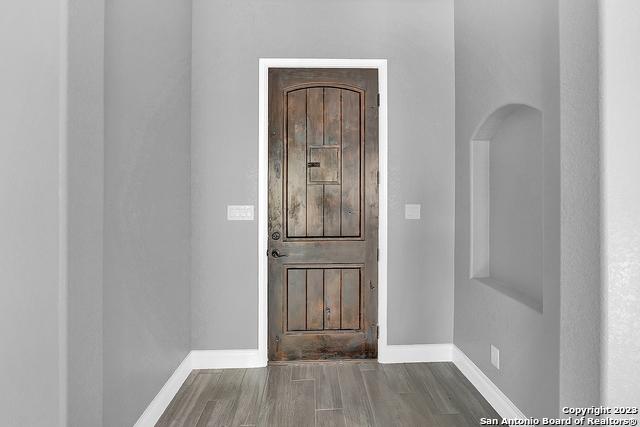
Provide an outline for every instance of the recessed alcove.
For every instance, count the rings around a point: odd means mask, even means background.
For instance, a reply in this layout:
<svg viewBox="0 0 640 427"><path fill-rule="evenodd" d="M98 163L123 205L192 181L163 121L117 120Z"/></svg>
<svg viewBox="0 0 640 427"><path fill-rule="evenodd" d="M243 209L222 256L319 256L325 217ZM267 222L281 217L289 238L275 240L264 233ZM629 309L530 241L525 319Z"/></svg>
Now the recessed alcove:
<svg viewBox="0 0 640 427"><path fill-rule="evenodd" d="M508 104L494 111L478 128L470 144L471 208L471 238L470 259L471 277L542 313L543 229L543 132L542 111L524 104Z"/></svg>

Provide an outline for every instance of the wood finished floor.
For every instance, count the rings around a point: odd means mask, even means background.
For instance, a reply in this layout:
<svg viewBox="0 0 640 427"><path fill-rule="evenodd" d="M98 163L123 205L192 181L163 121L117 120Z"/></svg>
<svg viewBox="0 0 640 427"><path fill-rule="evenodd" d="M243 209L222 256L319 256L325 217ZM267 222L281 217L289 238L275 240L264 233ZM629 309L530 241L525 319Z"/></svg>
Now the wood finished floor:
<svg viewBox="0 0 640 427"><path fill-rule="evenodd" d="M276 426L280 427L325 426L428 426L442 427L477 426L481 417L500 419L495 411L452 363L426 363L381 365L374 361L270 364L267 368L244 369L206 370L193 371L183 385L159 421L155 426Z"/></svg>

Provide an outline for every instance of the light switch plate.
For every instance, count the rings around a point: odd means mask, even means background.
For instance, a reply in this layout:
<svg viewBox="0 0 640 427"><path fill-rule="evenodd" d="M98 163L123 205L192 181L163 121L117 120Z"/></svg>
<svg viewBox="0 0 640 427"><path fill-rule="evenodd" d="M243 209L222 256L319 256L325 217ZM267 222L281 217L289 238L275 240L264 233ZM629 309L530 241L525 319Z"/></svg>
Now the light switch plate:
<svg viewBox="0 0 640 427"><path fill-rule="evenodd" d="M227 220L232 221L250 221L254 220L254 205L227 205Z"/></svg>
<svg viewBox="0 0 640 427"><path fill-rule="evenodd" d="M491 362L494 367L499 370L500 368L500 358L499 349L493 345L491 345Z"/></svg>
<svg viewBox="0 0 640 427"><path fill-rule="evenodd" d="M405 204L405 219L413 220L417 220L420 219L421 215L421 205L419 204Z"/></svg>

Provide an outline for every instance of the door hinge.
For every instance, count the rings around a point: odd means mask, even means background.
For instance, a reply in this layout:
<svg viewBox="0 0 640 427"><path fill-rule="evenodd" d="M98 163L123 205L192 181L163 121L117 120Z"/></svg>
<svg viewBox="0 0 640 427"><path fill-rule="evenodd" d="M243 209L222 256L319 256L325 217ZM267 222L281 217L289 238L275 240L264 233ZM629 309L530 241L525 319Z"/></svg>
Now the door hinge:
<svg viewBox="0 0 640 427"><path fill-rule="evenodd" d="M379 325L376 325L376 339L379 339L380 337L380 330Z"/></svg>
<svg viewBox="0 0 640 427"><path fill-rule="evenodd" d="M380 174L378 170L377 175L377 184L379 187L380 181Z"/></svg>
<svg viewBox="0 0 640 427"><path fill-rule="evenodd" d="M380 93L378 93L377 96L377 105L379 108L380 104Z"/></svg>
<svg viewBox="0 0 640 427"><path fill-rule="evenodd" d="M377 252L377 261L379 261L380 257L380 251L378 247Z"/></svg>
<svg viewBox="0 0 640 427"><path fill-rule="evenodd" d="M374 290L375 288L375 284L374 286L371 280L370 281L369 285L370 289L370 290Z"/></svg>

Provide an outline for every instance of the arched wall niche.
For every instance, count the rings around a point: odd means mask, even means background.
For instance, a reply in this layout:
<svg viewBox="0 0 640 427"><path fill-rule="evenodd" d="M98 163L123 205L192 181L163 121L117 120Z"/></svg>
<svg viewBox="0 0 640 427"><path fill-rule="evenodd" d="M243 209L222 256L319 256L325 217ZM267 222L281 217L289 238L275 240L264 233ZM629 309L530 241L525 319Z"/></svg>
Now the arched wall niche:
<svg viewBox="0 0 640 427"><path fill-rule="evenodd" d="M470 143L471 219L470 277L515 299L539 312L543 312L542 284L543 262L543 178L544 174L543 153L543 116L539 109L523 104L507 104L494 111L479 125Z"/></svg>

